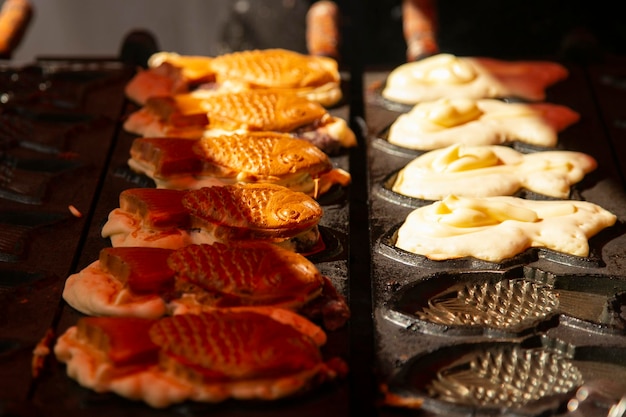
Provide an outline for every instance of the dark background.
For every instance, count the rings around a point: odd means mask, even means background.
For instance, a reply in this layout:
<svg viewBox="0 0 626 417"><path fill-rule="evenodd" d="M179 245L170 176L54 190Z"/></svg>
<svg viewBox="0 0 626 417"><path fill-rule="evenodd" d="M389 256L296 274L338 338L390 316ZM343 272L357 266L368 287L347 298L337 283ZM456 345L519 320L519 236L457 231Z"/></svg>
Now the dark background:
<svg viewBox="0 0 626 417"><path fill-rule="evenodd" d="M312 0L106 0L31 0L35 8L35 15L25 39L12 57L16 61L29 61L40 55L116 55L125 36L134 29L147 30L155 36L161 49L187 54L214 55L240 49L282 47L304 52L305 14ZM580 60L596 59L604 52L624 54L626 47L626 29L619 1L547 0L442 0L437 3L439 28L437 37L442 51L463 55L484 55L503 58L550 57ZM343 14L342 29L344 36L341 50L344 63L357 59L367 64L398 64L405 61L405 45L402 33L401 0L337 0Z"/></svg>

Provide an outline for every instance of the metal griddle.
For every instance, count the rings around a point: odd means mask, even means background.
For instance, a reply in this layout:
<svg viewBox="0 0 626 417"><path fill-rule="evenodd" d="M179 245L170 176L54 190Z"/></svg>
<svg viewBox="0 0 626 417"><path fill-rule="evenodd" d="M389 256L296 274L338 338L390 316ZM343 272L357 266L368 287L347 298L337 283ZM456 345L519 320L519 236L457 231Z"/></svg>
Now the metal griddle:
<svg viewBox="0 0 626 417"><path fill-rule="evenodd" d="M120 129L125 116L138 107L124 99L123 88L134 71L114 59L50 59L42 59L27 67L2 70L18 72L29 99L1 109L0 222L3 231L0 252L0 416L203 416L340 416L355 415L406 416L494 415L489 407L449 403L424 394L437 365L447 361L450 369L479 357L481 352L499 356L502 348L555 348L567 361L573 359L590 386L600 386L605 375L622 375L626 367L626 335L624 313L613 315L625 303L620 293L626 291L626 237L622 223L626 218L624 178L626 171L626 65L619 61L584 67L572 67L570 77L549 90L548 100L570 106L581 113L583 119L562 134L558 148L588 152L600 162L600 168L575 189L576 195L618 214L618 226L592 240L593 257L586 261L535 251L502 266L470 262L427 263L396 252L389 244L395 228L413 208L385 192L385 180L415 156L384 142L384 131L403 109L390 109L380 98L379 89L389 71L366 71L362 74L344 74L345 100L330 112L349 121L359 140L359 147L331 156L335 165L351 172L354 183L323 198L324 214L321 225L329 249L311 259L348 300L353 314L347 327L331 332L323 355L344 357L351 368L348 377L295 397L271 403L232 401L216 404L184 403L161 411L108 393L90 392L65 375L65 367L49 355L38 377L31 377L32 350L50 330L55 337L76 323L81 314L66 305L60 296L66 276L92 263L109 243L100 237L100 229L110 211L117 206L120 192L126 188L153 185L147 179L129 172L126 163L133 136ZM478 329L460 325L434 324L415 315L427 295L456 294L463 286L495 284L506 279L541 284L545 294L569 300L544 316L507 329ZM573 392L517 407L519 415L559 415ZM384 389L424 399L423 410L409 410L385 405ZM606 388L593 401L594 411L606 414L618 386ZM80 218L70 213L69 204L79 210Z"/></svg>
<svg viewBox="0 0 626 417"><path fill-rule="evenodd" d="M622 286L626 283L624 219L626 215L623 175L625 166L624 131L620 127L625 114L618 111L626 97L623 85L625 70L617 63L572 68L568 79L549 88L546 101L569 106L581 114L581 120L560 134L557 149L587 152L599 161L599 169L572 189L572 198L594 202L618 215L617 225L590 239L591 255L585 258L573 257L541 249L532 249L501 263L491 263L469 258L435 262L393 247L396 229L413 209L431 203L396 195L390 191L389 183L395 173L420 153L390 145L385 139L387 128L405 108L386 101L379 94L388 72L368 72L365 77L365 96L368 128L368 168L372 257L372 305L378 381L392 394L422 400L422 409L414 414L444 416L489 415L564 415L570 400L585 389L592 394L570 415L607 415L609 407L626 394L626 386L615 382L626 380L626 334L623 323L624 315ZM521 388L519 393L508 393L507 401L488 398L502 394L500 382L508 380L535 388L556 381L566 385L569 374L556 364L519 358L522 352L557 352L559 361L577 367L583 378L561 394L544 396L528 402L523 395L534 395ZM380 415L403 415L396 407L382 406ZM511 143L522 152L542 151ZM464 320L450 321L451 310ZM535 317L525 317L521 313L534 309ZM551 310L549 299L556 300L558 307ZM502 315L486 314L502 308ZM488 371L481 370L479 364L490 367ZM541 196L525 195L540 200Z"/></svg>

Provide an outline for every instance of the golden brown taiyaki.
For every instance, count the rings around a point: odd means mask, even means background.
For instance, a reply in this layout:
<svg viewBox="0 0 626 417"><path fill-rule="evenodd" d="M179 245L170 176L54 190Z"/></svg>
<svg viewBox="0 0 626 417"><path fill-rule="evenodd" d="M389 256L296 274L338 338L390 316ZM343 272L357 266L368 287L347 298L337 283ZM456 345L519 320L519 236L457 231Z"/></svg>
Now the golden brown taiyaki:
<svg viewBox="0 0 626 417"><path fill-rule="evenodd" d="M213 57L182 55L170 52L157 52L148 59L148 69L139 71L126 86L126 95L132 100L140 104L145 104L148 98L158 95L170 95L198 91L204 94L263 89L283 89L326 106L334 105L341 100L340 76L337 61L331 58L307 55L282 49L268 49L236 52Z"/></svg>
<svg viewBox="0 0 626 417"><path fill-rule="evenodd" d="M181 189L196 189L208 186L218 186L236 183L272 183L282 185L293 190L316 196L325 192L334 184L349 185L350 175L343 170L334 168L327 154L307 141L294 138L286 134L267 132L245 132L245 133L202 138L196 140L164 137L135 139L130 150L129 166L135 171L144 174L153 179L158 188Z"/></svg>
<svg viewBox="0 0 626 417"><path fill-rule="evenodd" d="M163 408L186 401L217 402L230 398L272 400L299 393L325 381L345 376L347 364L339 358L324 359L320 347L326 343L326 335L324 331L303 317L284 309L261 307L249 307L188 314L183 314L155 319L144 319L128 317L83 317L58 338L54 348L55 357L67 366L67 374L85 387L100 392L111 392L130 399L144 401L154 408Z"/></svg>
<svg viewBox="0 0 626 417"><path fill-rule="evenodd" d="M263 240L279 242L301 233L315 231L315 237L311 236L310 243L317 242L317 225L322 215L322 209L316 201L302 193L292 191L285 187L271 184L236 184L231 186L219 187L208 187L198 190L190 190L183 195L182 203L191 215L191 227L214 233L215 238L221 241L242 240Z"/></svg>
<svg viewBox="0 0 626 417"><path fill-rule="evenodd" d="M145 137L173 137L190 138L256 131L268 131L284 133L307 140L328 153L334 152L343 147L351 147L356 145L356 137L344 119L333 116L320 104L281 90L251 90L225 94L215 94L204 97L200 97L187 94L164 97L156 97L149 99L144 107L130 114L124 122L124 130Z"/></svg>
<svg viewBox="0 0 626 417"><path fill-rule="evenodd" d="M144 247L108 247L101 250L98 259L83 269L67 278L62 296L70 306L85 314L95 316L117 316L155 318L168 314L196 313L213 309L246 306L269 306L291 309L312 319L321 315L326 328L335 329L343 325L349 316L349 309L343 297L339 295L328 278L323 276L313 263L302 255L270 243L255 241L190 245L175 250L171 249Z"/></svg>
<svg viewBox="0 0 626 417"><path fill-rule="evenodd" d="M279 185L261 184L236 184L217 187L206 187L196 190L177 190L142 188L126 189L120 195L120 207L111 211L102 231L102 237L111 239L112 246L144 246L176 249L191 244L256 240L274 243L305 254L323 249L318 227L323 211L320 205L311 197Z"/></svg>

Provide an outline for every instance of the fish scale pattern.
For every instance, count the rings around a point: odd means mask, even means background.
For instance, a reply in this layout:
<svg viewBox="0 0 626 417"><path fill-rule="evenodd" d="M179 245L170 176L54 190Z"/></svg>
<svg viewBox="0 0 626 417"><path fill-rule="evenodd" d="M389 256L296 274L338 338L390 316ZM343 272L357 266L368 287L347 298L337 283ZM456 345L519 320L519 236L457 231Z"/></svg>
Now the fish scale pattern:
<svg viewBox="0 0 626 417"><path fill-rule="evenodd" d="M518 346L510 348L497 348L469 354L464 362L451 367L441 369L429 387L430 395L450 402L484 406L493 406L520 407L532 401L555 394L566 393L583 383L581 371L561 354L547 349L524 349Z"/></svg>
<svg viewBox="0 0 626 417"><path fill-rule="evenodd" d="M169 256L168 265L176 272L178 276L198 285L204 289L244 297L286 297L304 299L324 284L318 269L301 255L268 243L255 242L225 245L220 243L187 246L179 249Z"/></svg>
<svg viewBox="0 0 626 417"><path fill-rule="evenodd" d="M271 274L259 274L257 270L262 257L265 256L263 252L231 247L218 243L211 245L194 245L181 248L168 259L169 264L173 266L179 275L199 284L204 288L217 290L222 292L251 294L258 290L267 291L267 287L271 288L278 284L273 278Z"/></svg>
<svg viewBox="0 0 626 417"><path fill-rule="evenodd" d="M183 198L183 204L191 214L201 219L235 227L263 229L279 229L285 226L295 231L298 226L305 227L310 227L317 224L322 214L322 209L316 201L302 193L292 191L284 187L271 184L236 184L222 187L208 187L197 190L188 191Z"/></svg>
<svg viewBox="0 0 626 417"><path fill-rule="evenodd" d="M312 85L336 81L336 77L333 72L327 70L327 60L297 54L282 50L253 50L238 52L223 56L216 57L211 61L211 66L219 76L225 78L239 78L254 84L262 84L283 87L288 87Z"/></svg>
<svg viewBox="0 0 626 417"><path fill-rule="evenodd" d="M203 107L208 111L210 126L215 127L223 127L231 129L245 129L249 131L266 131L289 132L301 126L314 122L327 114L325 108L318 103L312 102L303 97L271 91L245 91L237 93L218 94L203 101Z"/></svg>
<svg viewBox="0 0 626 417"><path fill-rule="evenodd" d="M416 314L422 319L439 324L450 325L468 325L489 326L497 328L509 328L531 320L539 319L547 316L557 309L559 303L558 296L546 286L524 280L504 280L496 283L479 283L471 285L466 285L458 291L456 297L439 297L429 300L428 307Z"/></svg>
<svg viewBox="0 0 626 417"><path fill-rule="evenodd" d="M273 374L286 374L314 368L321 360L317 347L311 340L291 327L277 322L266 316L246 312L234 313L215 312L196 315L179 315L165 318L155 323L150 330L150 336L166 355L172 355L206 373L213 375L220 375L233 379L251 378Z"/></svg>
<svg viewBox="0 0 626 417"><path fill-rule="evenodd" d="M332 169L332 164L327 156L318 148L307 141L294 138L287 134L264 132L252 132L246 135L235 134L218 136L201 139L198 144L201 154L216 164L235 168L243 172L254 173L260 175L284 175L304 171L316 174Z"/></svg>

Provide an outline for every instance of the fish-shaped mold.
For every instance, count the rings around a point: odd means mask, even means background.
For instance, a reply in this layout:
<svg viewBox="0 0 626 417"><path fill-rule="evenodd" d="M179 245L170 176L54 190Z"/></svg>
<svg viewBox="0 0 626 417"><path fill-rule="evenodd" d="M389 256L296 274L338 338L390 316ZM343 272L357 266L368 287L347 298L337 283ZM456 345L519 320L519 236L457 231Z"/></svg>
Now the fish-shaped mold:
<svg viewBox="0 0 626 417"><path fill-rule="evenodd" d="M0 155L0 198L15 201L26 204L39 205L43 203L49 185L57 174L74 169L80 165L79 162L60 159L46 158L24 158L13 156L8 154L4 156Z"/></svg>
<svg viewBox="0 0 626 417"><path fill-rule="evenodd" d="M22 259L26 256L32 232L39 228L59 223L69 218L69 214L64 214L51 212L35 211L21 211L5 210L0 212L0 261L11 262L16 262Z"/></svg>
<svg viewBox="0 0 626 417"><path fill-rule="evenodd" d="M626 322L621 313L626 295L626 280L622 277L588 274L561 275L526 266L514 268L506 271L485 271L440 273L407 285L392 296L384 316L402 326L443 335L485 336L494 337L515 337L529 333L545 331L560 324L606 333L626 334Z"/></svg>
<svg viewBox="0 0 626 417"><path fill-rule="evenodd" d="M591 350L585 346L580 347L561 340L545 337L534 336L518 341L496 341L455 344L417 355L407 361L391 379L385 391L388 404L401 407L416 407L449 415L491 416L496 415L519 416L555 415L575 396L576 390L586 384L600 387L598 395L610 404L617 402L625 390L626 370L623 348L596 348ZM615 380L617 384L603 384L603 380ZM603 405L599 404L596 412L601 412Z"/></svg>

